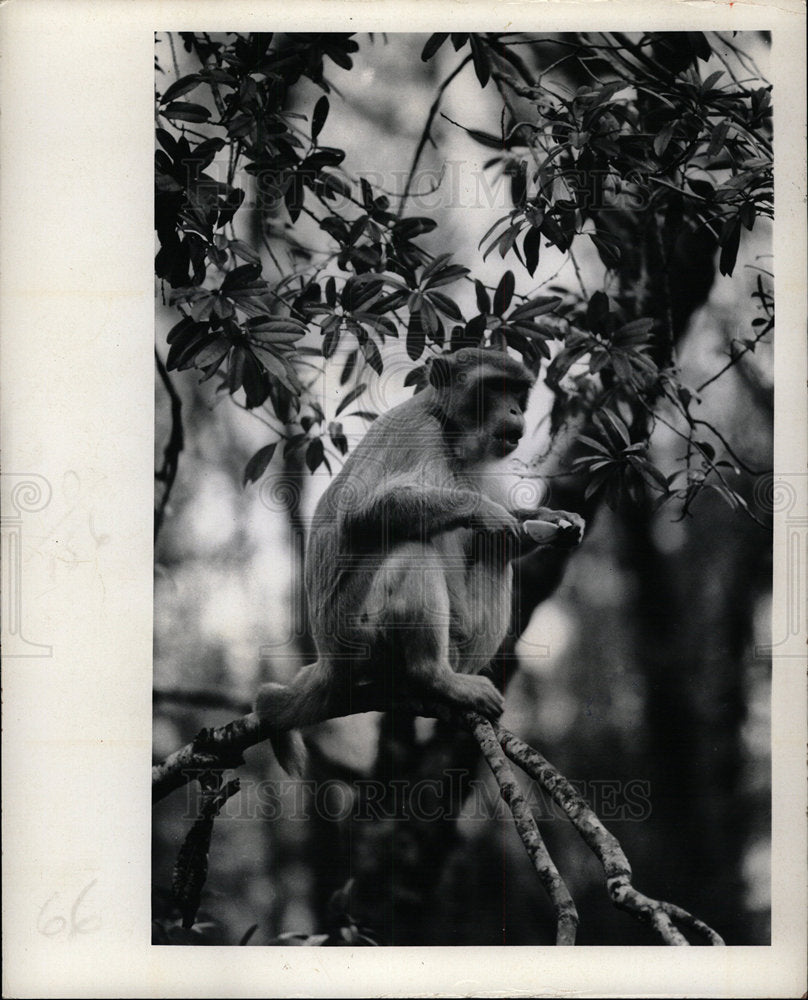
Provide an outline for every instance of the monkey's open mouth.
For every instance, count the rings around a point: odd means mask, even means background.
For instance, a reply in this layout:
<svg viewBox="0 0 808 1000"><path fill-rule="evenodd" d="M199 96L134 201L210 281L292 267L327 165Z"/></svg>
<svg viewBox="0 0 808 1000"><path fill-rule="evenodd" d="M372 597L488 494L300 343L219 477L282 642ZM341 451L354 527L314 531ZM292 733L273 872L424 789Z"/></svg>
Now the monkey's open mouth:
<svg viewBox="0 0 808 1000"><path fill-rule="evenodd" d="M508 455L515 451L519 444L521 436L519 433L511 433L505 435L502 440L502 447L504 455Z"/></svg>

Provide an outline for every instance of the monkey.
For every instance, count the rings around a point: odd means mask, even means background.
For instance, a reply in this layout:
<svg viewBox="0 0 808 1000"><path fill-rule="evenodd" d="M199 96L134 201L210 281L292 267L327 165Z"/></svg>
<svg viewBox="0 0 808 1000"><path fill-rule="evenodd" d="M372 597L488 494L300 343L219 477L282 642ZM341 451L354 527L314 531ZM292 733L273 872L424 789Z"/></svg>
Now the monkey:
<svg viewBox="0 0 808 1000"><path fill-rule="evenodd" d="M510 625L513 560L537 544L571 547L581 542L585 523L577 514L543 508L513 512L495 470L516 448L525 430L525 409L535 376L519 361L500 349L465 348L430 360L426 387L375 420L317 503L306 548L304 574L317 661L300 669L289 685L268 682L259 688L254 709L275 731L270 740L283 770L299 776L306 758L299 727L328 717L329 704L356 686L375 681L386 693L436 700L495 719L503 712L504 696L482 671L491 663Z"/></svg>

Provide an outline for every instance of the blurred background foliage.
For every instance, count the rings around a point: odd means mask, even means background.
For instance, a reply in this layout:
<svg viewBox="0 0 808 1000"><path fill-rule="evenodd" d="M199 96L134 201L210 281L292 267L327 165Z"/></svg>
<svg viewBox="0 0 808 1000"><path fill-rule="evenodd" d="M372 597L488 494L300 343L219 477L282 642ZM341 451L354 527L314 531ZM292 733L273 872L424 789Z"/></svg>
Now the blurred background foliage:
<svg viewBox="0 0 808 1000"><path fill-rule="evenodd" d="M158 277L155 465L158 518L155 563L155 760L246 709L260 680L287 678L311 656L301 592L302 539L316 499L373 412L382 412L411 392L423 356L474 338L497 347L508 304L554 302L523 341L507 343L542 373L517 457L550 502L588 516L587 538L568 563L546 558L516 567L515 640L504 649L499 674L508 686L504 724L539 749L583 790L629 855L640 891L684 905L734 944L768 943L770 834L769 718L772 428L770 197L769 133L765 35L575 36L211 36L157 35L158 176L176 174L158 189ZM554 919L514 829L472 745L425 720L362 716L323 724L310 733L318 788L286 786L267 746L255 747L240 770L241 786L214 823L207 879L196 926L182 931L170 890L178 850L198 812L194 785L154 807L156 941L210 943L309 943L550 944ZM581 912L580 943L653 944L655 938L609 905L598 864L565 821L537 801L541 830ZM324 201L292 184L269 207L255 194L266 180L232 158L292 127L345 154L314 165L335 178ZM585 175L629 170L619 157L649 155L663 201L636 200L650 186L638 169L632 210L586 213L557 176L537 188L531 148ZM464 775L441 804L453 815L441 821L356 820L362 779L428 780L449 771ZM434 220L412 243L381 240L391 257L373 257L373 232L354 239L311 209L342 198L356 216L387 196L395 226L396 196L408 189L406 217ZM434 318L410 297L433 259L452 250L437 268L471 267L441 288L461 312ZM200 173L172 145L184 136L196 147L211 140L206 219L189 212L185 182ZM263 140L243 116L252 95L244 80L271 84L275 73L287 81ZM277 359L253 378L237 355L244 334L275 341ZM632 83L660 73L667 90L603 93L621 63ZM612 455L618 474L586 494L602 452L577 442L583 430ZM628 351L628 373L615 362L615 332L648 317ZM614 110L622 105L645 117L644 147L609 144L638 124ZM364 340L347 319L325 329L334 304L339 315L370 309ZM564 115L584 120L594 101L602 110L573 136ZM289 168L275 158L265 169L274 181ZM612 359L599 367L592 358L605 344ZM244 297L210 294L227 283ZM660 232L670 245L650 251ZM350 895L332 897L352 879Z"/></svg>

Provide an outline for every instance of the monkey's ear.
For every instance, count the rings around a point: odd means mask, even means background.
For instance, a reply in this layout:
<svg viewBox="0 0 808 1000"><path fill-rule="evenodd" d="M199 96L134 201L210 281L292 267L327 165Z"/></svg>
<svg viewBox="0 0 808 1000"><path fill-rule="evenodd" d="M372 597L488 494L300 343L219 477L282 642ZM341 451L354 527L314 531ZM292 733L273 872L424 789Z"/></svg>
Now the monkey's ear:
<svg viewBox="0 0 808 1000"><path fill-rule="evenodd" d="M429 379L429 383L436 388L446 388L450 385L452 364L449 358L442 356L431 358L428 369Z"/></svg>

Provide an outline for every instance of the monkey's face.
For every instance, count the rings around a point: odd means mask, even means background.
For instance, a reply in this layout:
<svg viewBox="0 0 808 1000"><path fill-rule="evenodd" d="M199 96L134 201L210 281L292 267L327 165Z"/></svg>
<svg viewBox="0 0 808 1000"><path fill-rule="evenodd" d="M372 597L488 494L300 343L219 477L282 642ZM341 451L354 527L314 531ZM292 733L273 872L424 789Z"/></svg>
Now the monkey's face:
<svg viewBox="0 0 808 1000"><path fill-rule="evenodd" d="M472 385L465 400L465 406L470 418L467 427L467 435L477 442L477 458L481 460L501 458L511 454L517 447L525 429L524 412L526 405L526 392L519 392L509 386L504 386L495 379L477 379L476 385Z"/></svg>
<svg viewBox="0 0 808 1000"><path fill-rule="evenodd" d="M462 351L446 359L440 359L442 366L436 376L434 363L431 378L443 416L447 441L456 457L465 465L500 459L509 455L516 449L525 429L524 417L532 376L521 364L508 356L479 351Z"/></svg>

